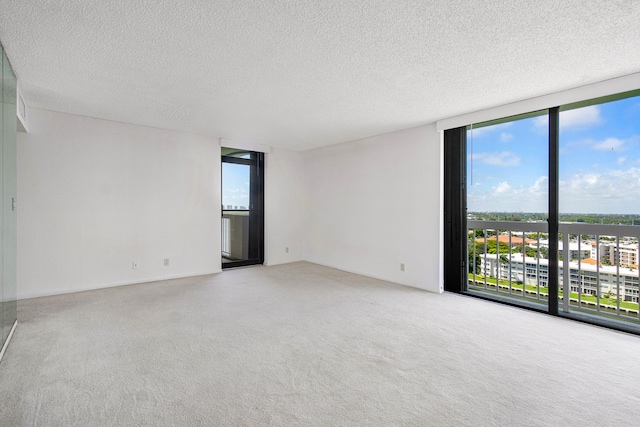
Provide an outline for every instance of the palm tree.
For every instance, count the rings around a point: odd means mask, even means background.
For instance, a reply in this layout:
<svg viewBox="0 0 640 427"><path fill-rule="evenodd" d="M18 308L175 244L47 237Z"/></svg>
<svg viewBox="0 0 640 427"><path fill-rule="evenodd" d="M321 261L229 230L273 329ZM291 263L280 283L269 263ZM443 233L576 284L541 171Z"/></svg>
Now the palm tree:
<svg viewBox="0 0 640 427"><path fill-rule="evenodd" d="M500 272L502 268L503 265L505 265L509 264L509 260L506 255L502 254L498 256L498 273L497 282L499 281L500 277Z"/></svg>

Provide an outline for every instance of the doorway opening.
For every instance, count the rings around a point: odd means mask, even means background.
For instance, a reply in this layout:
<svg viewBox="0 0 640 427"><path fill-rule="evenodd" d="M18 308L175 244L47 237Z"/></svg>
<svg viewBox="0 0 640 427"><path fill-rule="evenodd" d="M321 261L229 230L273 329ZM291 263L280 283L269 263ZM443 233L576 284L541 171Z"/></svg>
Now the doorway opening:
<svg viewBox="0 0 640 427"><path fill-rule="evenodd" d="M222 168L222 213L221 232L222 242L221 253L223 269L250 265L263 264L264 260L264 153L223 147L221 151Z"/></svg>

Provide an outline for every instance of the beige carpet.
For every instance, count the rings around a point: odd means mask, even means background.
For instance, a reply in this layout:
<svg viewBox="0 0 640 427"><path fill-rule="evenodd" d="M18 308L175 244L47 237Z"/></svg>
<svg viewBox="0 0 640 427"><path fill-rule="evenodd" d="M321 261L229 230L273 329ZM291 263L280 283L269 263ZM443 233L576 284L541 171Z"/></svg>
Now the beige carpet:
<svg viewBox="0 0 640 427"><path fill-rule="evenodd" d="M426 426L571 426L636 425L640 419L640 337L451 294L437 295L307 263L298 263L281 266L238 269L211 276L154 283L19 301L19 326L0 366L0 425L9 426L229 425L234 426L276 425L355 426L405 425Z"/></svg>

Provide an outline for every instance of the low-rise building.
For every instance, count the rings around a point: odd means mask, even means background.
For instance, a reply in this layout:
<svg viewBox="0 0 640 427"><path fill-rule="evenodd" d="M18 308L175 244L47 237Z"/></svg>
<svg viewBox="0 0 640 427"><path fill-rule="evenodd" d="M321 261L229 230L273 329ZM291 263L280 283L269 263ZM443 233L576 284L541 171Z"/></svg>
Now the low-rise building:
<svg viewBox="0 0 640 427"><path fill-rule="evenodd" d="M619 264L620 266L637 268L638 264L638 244L621 244L619 245L615 242L600 241L599 243L593 242L591 250L591 258L598 259L601 263L605 263L613 265Z"/></svg>
<svg viewBox="0 0 640 427"><path fill-rule="evenodd" d="M599 286L599 295L609 294L615 297L621 297L623 301L638 302L639 269L598 264L595 259L589 258L578 261L569 261L569 275L570 291L584 294L597 295ZM489 276L534 286L548 286L548 259L527 257L520 253L510 254L491 254L481 255L480 273ZM565 262L561 262L559 275L560 287L564 289L565 276L564 271Z"/></svg>

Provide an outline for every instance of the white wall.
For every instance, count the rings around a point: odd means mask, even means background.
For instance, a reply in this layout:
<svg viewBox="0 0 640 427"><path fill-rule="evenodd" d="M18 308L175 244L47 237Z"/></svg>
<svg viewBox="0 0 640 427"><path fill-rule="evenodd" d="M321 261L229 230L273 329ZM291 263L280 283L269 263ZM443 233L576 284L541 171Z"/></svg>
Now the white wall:
<svg viewBox="0 0 640 427"><path fill-rule="evenodd" d="M18 142L18 298L60 293L174 277L214 273L220 271L220 147L217 139L34 109L29 109L29 134L19 133ZM139 270L132 269L132 261L139 261ZM171 259L168 268L163 265L164 257Z"/></svg>
<svg viewBox="0 0 640 427"><path fill-rule="evenodd" d="M434 124L305 152L305 166L308 194L308 217L304 260L436 292L441 292L442 279L441 268L442 227L441 170L441 138ZM405 271L400 271L400 263L405 263Z"/></svg>
<svg viewBox="0 0 640 427"><path fill-rule="evenodd" d="M265 156L265 265L272 265L303 260L303 251L304 237L307 232L304 224L306 208L305 166L303 153L287 150L273 148Z"/></svg>
<svg viewBox="0 0 640 427"><path fill-rule="evenodd" d="M34 109L30 111L30 133L18 136L18 298L24 298L178 277L220 272L220 152L218 139ZM441 248L440 138L434 124L307 152L272 149L265 156L265 264L271 265L304 260L439 292ZM164 257L171 259L168 268L163 265ZM132 269L132 261L139 261L139 269ZM405 263L405 272L400 272L399 263Z"/></svg>

